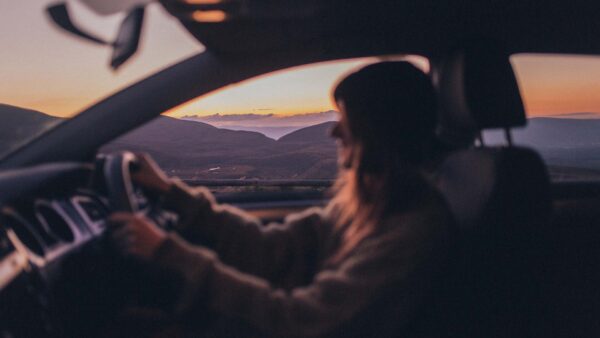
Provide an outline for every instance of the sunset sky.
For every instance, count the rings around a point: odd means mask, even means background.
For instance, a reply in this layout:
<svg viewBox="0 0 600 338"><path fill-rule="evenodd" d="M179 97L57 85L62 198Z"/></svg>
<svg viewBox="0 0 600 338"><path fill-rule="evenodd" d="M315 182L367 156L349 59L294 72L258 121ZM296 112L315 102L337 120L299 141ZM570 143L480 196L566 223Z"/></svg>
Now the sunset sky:
<svg viewBox="0 0 600 338"><path fill-rule="evenodd" d="M51 115L69 117L102 98L163 68L203 50L202 46L197 42L157 5L149 5L140 52L116 73L108 68L110 52L108 48L88 43L59 31L50 24L43 10L52 1L46 0L0 1L0 47L0 64L2 77L0 83L0 103L38 110ZM376 62L376 58L365 59L321 64L284 71L244 82L183 105L168 112L170 116L226 114L290 114L325 111L332 108L329 95L332 86L341 75L362 64ZM512 57L517 74L529 116L545 116L577 112L600 112L600 57L544 57L530 55ZM78 23L110 40L114 35L122 16L99 17L81 5L73 6Z"/></svg>
<svg viewBox="0 0 600 338"><path fill-rule="evenodd" d="M516 55L511 60L517 76L528 116L547 116L577 112L593 112L600 113L600 56L561 56Z"/></svg>

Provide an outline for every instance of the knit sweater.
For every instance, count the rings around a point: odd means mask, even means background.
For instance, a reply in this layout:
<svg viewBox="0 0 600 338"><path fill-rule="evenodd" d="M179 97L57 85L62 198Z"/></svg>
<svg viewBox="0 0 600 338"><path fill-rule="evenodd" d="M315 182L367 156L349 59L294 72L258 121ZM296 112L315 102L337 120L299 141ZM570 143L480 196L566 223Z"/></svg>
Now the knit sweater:
<svg viewBox="0 0 600 338"><path fill-rule="evenodd" d="M380 223L376 231L358 244L346 257L334 264L327 262L339 247L341 237L325 209L313 208L287 217L282 224L262 225L259 220L231 206L219 205L205 188L193 189L177 183L166 196L166 204L179 213L178 235L170 234L157 251L154 258L159 266L170 270L181 277L180 291L176 298L175 312L182 317L200 307L205 311L223 317L237 320L260 332L260 336L289 337L363 337L374 336L381 337L396 336L418 311L431 288L445 256L449 242L448 212L442 200L434 194L417 208L387 218ZM243 332L237 332L235 336L243 336Z"/></svg>

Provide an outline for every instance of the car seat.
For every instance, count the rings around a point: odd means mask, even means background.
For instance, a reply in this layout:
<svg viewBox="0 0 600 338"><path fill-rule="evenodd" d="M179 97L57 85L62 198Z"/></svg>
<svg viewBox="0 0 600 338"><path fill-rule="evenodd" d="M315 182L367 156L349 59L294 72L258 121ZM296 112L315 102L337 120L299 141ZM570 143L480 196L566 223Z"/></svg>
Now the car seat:
<svg viewBox="0 0 600 338"><path fill-rule="evenodd" d="M547 335L545 311L539 288L539 260L543 257L544 245L537 235L549 221L551 214L551 199L548 175L544 162L535 151L513 145L509 128L526 125L524 109L516 79L509 61L509 55L496 43L489 41L473 41L447 55L434 70L433 78L439 93L441 110L439 134L442 141L453 148L442 163L438 172L438 187L450 207L457 227L456 246L446 272L438 281L437 288L424 308L424 314L412 326L411 336L444 337L527 337ZM506 135L506 146L486 147L481 136L482 130L502 128Z"/></svg>

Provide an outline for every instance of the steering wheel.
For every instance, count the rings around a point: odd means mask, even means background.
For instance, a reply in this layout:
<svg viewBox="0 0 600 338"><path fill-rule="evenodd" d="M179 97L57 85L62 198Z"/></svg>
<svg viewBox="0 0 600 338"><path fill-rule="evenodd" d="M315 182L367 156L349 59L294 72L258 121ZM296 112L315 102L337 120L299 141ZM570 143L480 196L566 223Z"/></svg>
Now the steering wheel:
<svg viewBox="0 0 600 338"><path fill-rule="evenodd" d="M132 182L131 175L132 170L136 170L137 164L136 156L130 152L122 152L105 155L103 168L106 185L112 211L118 211L135 212L139 211L139 207L138 201L135 195L135 189Z"/></svg>
<svg viewBox="0 0 600 338"><path fill-rule="evenodd" d="M132 182L131 173L136 171L139 167L135 153L125 151L104 155L102 167L111 210L114 212L120 211L129 212L143 212L159 226L167 230L172 229L177 221L177 215L162 208L161 205L161 199L150 192L144 192Z"/></svg>
<svg viewBox="0 0 600 338"><path fill-rule="evenodd" d="M118 254L104 235L98 243L99 254L94 257L94 266L102 266L104 270L113 272L103 276L103 292L110 291L105 297L110 301L109 307L114 308L113 314L130 307L155 306L163 300L158 296L160 288L156 285L171 285L170 277L161 270L151 265L145 264L136 259ZM173 214L163 209L160 204L160 199L149 198L149 194L132 181L132 173L140 169L135 154L126 151L101 155L97 161L97 171L102 173L111 212L142 212L159 226L168 230L176 221L176 217L168 217Z"/></svg>

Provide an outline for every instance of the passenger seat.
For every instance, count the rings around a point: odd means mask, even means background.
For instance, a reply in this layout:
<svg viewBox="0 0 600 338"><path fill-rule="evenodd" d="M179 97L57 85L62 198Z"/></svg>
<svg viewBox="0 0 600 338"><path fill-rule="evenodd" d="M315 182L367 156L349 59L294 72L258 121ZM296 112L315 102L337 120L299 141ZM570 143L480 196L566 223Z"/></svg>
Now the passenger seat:
<svg viewBox="0 0 600 338"><path fill-rule="evenodd" d="M525 114L517 83L507 53L497 43L478 40L450 53L437 67L433 77L439 91L442 110L440 132L441 140L455 148L444 160L439 170L439 187L455 218L458 239L454 256L447 273L439 282L439 288L428 304L427 314L421 320L431 323L427 329L415 329L414 336L443 337L528 337L547 336L546 311L540 293L537 269L541 266L538 262L543 256L544 244L538 235L549 221L552 212L549 180L545 165L537 153L530 149L513 146L509 128L526 125ZM502 147L485 147L483 139L474 147L474 140L483 130L500 128L506 131L507 145Z"/></svg>

